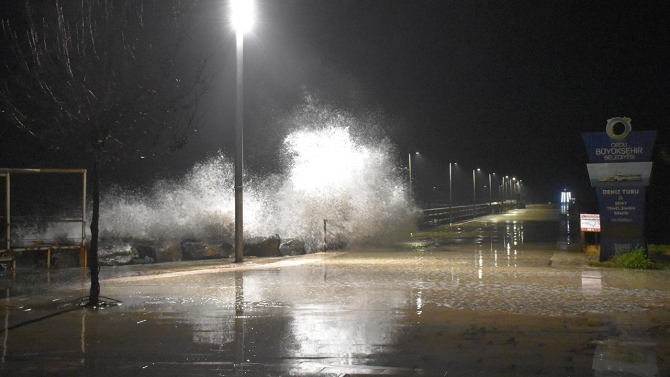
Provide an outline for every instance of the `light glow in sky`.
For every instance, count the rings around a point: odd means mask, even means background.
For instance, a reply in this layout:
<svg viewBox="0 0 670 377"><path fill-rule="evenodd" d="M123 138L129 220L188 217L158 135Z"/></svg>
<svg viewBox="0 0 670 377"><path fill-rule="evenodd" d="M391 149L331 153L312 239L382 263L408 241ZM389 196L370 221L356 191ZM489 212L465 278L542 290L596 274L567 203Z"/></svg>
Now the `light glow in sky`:
<svg viewBox="0 0 670 377"><path fill-rule="evenodd" d="M366 146L357 145L352 139L347 128L330 127L319 132L302 131L291 134L284 142L288 152L293 158L293 163L290 178L296 190L313 195L317 193L327 191L331 192L345 190L355 184L356 180L366 178L361 175L373 154Z"/></svg>
<svg viewBox="0 0 670 377"><path fill-rule="evenodd" d="M245 33L251 30L253 26L255 17L254 12L254 4L252 0L231 0L230 6L231 8L231 20L234 29L238 32Z"/></svg>

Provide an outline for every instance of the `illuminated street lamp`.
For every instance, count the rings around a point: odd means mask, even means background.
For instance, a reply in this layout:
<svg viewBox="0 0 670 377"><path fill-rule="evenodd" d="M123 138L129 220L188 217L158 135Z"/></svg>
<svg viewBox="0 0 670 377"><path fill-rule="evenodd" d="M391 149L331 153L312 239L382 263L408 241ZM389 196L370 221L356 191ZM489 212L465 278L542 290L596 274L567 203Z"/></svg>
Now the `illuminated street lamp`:
<svg viewBox="0 0 670 377"><path fill-rule="evenodd" d="M493 213L492 200L492 176L496 174L494 173L489 173L489 205L491 213Z"/></svg>
<svg viewBox="0 0 670 377"><path fill-rule="evenodd" d="M476 171L480 171L482 169L478 168L477 169L473 169L472 173L473 181L473 216L474 216L476 209Z"/></svg>
<svg viewBox="0 0 670 377"><path fill-rule="evenodd" d="M510 188L509 186L510 192L513 196L512 197L512 203L516 202L517 209L519 206L519 202L520 201L516 200L516 177L512 177L512 182L510 182Z"/></svg>
<svg viewBox="0 0 670 377"><path fill-rule="evenodd" d="M236 33L236 67L237 71L236 78L236 142L235 165L235 262L239 263L243 262L244 241L243 236L243 128L243 45L244 33L250 30L254 22L253 2L249 0L231 0L230 4L231 8L231 21Z"/></svg>
<svg viewBox="0 0 670 377"><path fill-rule="evenodd" d="M412 152L408 153L409 167L409 198L410 200L413 198L412 191L412 154L414 154L418 155L420 153L418 152L410 153Z"/></svg>
<svg viewBox="0 0 670 377"><path fill-rule="evenodd" d="M502 199L503 203L502 207L502 211L505 212L507 203L507 185L509 182L509 176L504 176L502 180Z"/></svg>

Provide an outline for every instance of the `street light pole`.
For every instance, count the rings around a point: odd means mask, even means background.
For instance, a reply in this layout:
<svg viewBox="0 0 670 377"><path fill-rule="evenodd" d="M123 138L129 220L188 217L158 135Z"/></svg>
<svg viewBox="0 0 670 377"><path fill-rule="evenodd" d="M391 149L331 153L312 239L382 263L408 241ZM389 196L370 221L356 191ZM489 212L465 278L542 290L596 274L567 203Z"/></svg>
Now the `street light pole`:
<svg viewBox="0 0 670 377"><path fill-rule="evenodd" d="M235 113L236 123L236 142L235 165L235 263L239 263L243 262L244 243L243 232L243 119L243 47L244 33L249 30L253 22L253 5L251 1L247 0L232 0L231 5L231 19L236 32L236 109Z"/></svg>
<svg viewBox="0 0 670 377"><path fill-rule="evenodd" d="M450 162L449 165L449 194L450 222L450 226L453 222L453 212L452 205L453 207L452 198L452 162Z"/></svg>
<svg viewBox="0 0 670 377"><path fill-rule="evenodd" d="M513 203L516 202L516 207L519 208L519 202L520 201L516 200L516 177L512 177L512 182L510 182L510 191L512 195L512 201Z"/></svg>
<svg viewBox="0 0 670 377"><path fill-rule="evenodd" d="M236 83L236 143L235 166L235 263L243 262L243 249L244 245L243 234L243 141L243 38L243 33L237 30L236 35L237 57L236 64L237 68Z"/></svg>
<svg viewBox="0 0 670 377"><path fill-rule="evenodd" d="M476 188L475 190L476 184L476 177L475 170L474 168L472 172L473 186L473 215L474 213L474 209L476 205Z"/></svg>
<svg viewBox="0 0 670 377"><path fill-rule="evenodd" d="M413 197L412 186L413 182L412 184L412 153L410 152L409 154L408 152L409 170L409 197L410 201L411 201ZM414 154L419 154L419 152L414 152Z"/></svg>
<svg viewBox="0 0 670 377"><path fill-rule="evenodd" d="M412 198L412 170L411 151L409 154L408 152L409 171L409 199L411 202Z"/></svg>
<svg viewBox="0 0 670 377"><path fill-rule="evenodd" d="M509 177L508 176L504 176L502 180L502 197L503 203L502 208L502 212L505 212L506 208L507 195L506 180L508 180Z"/></svg>
<svg viewBox="0 0 670 377"><path fill-rule="evenodd" d="M505 212L503 210L502 191L502 182L501 180L501 184L497 186L498 191L498 195L497 199L500 203L500 213L501 213Z"/></svg>
<svg viewBox="0 0 670 377"><path fill-rule="evenodd" d="M476 209L476 171L480 171L480 169L478 167L477 169L473 169L473 216L475 215Z"/></svg>
<svg viewBox="0 0 670 377"><path fill-rule="evenodd" d="M489 205L491 213L493 213L492 200L492 175L496 173L489 173L489 195L490 193L489 201Z"/></svg>

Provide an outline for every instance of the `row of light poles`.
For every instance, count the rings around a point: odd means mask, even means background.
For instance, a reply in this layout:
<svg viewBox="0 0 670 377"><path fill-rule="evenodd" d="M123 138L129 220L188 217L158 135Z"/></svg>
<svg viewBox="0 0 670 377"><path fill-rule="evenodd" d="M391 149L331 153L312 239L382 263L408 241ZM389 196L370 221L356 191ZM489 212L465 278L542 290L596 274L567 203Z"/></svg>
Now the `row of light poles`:
<svg viewBox="0 0 670 377"><path fill-rule="evenodd" d="M235 263L243 262L244 239L243 234L243 130L244 126L243 115L243 48L244 34L251 30L254 23L254 6L252 0L230 0L231 23L236 33L236 109L235 113L236 127L235 180ZM418 155L420 152L408 153L409 173L409 198L413 198L412 154ZM457 164L449 162L449 204L451 209L453 204L452 189L452 166ZM473 210L476 205L476 172L482 169L473 169ZM490 205L492 202L492 176L496 173L489 173L489 183ZM503 191L505 191L505 182L503 178Z"/></svg>
<svg viewBox="0 0 670 377"><path fill-rule="evenodd" d="M500 191L498 196L502 198L503 207L507 201L507 193L521 194L521 180L517 180L516 177L503 176L501 185L499 187ZM449 162L449 207L453 208L453 178L453 167L459 165L454 162ZM477 202L477 185L477 172L481 172L481 168L473 168L472 172L473 198L473 212ZM409 172L409 189L410 199L413 195L412 155L418 155L420 152L408 152ZM497 173L492 172L488 174L489 201L489 205L492 211L493 178ZM450 223L453 223L453 217L450 210Z"/></svg>
<svg viewBox="0 0 670 377"><path fill-rule="evenodd" d="M522 183L523 181L514 177L505 176L500 187L504 205L506 205L508 198L508 193L511 198L518 201L518 197L523 197L523 188Z"/></svg>

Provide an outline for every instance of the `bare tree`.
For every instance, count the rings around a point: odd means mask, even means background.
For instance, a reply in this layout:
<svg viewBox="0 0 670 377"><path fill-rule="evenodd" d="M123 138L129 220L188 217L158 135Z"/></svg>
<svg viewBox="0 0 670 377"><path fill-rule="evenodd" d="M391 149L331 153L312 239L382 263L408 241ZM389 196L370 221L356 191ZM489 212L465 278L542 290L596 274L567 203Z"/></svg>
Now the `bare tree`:
<svg viewBox="0 0 670 377"><path fill-rule="evenodd" d="M184 4L178 0L88 0L41 2L39 10L26 0L26 17L22 25L3 19L2 26L11 59L7 60L0 89L0 103L3 115L13 124L56 149L76 150L86 157L91 167L92 200L91 237L88 256L91 279L89 305L97 305L99 297L98 231L100 195L100 175L104 167L123 159L134 157L147 157L181 148L187 141L195 124L198 101L207 89L208 79L202 72L207 58L185 56L181 48L187 39L187 20L195 4Z"/></svg>

